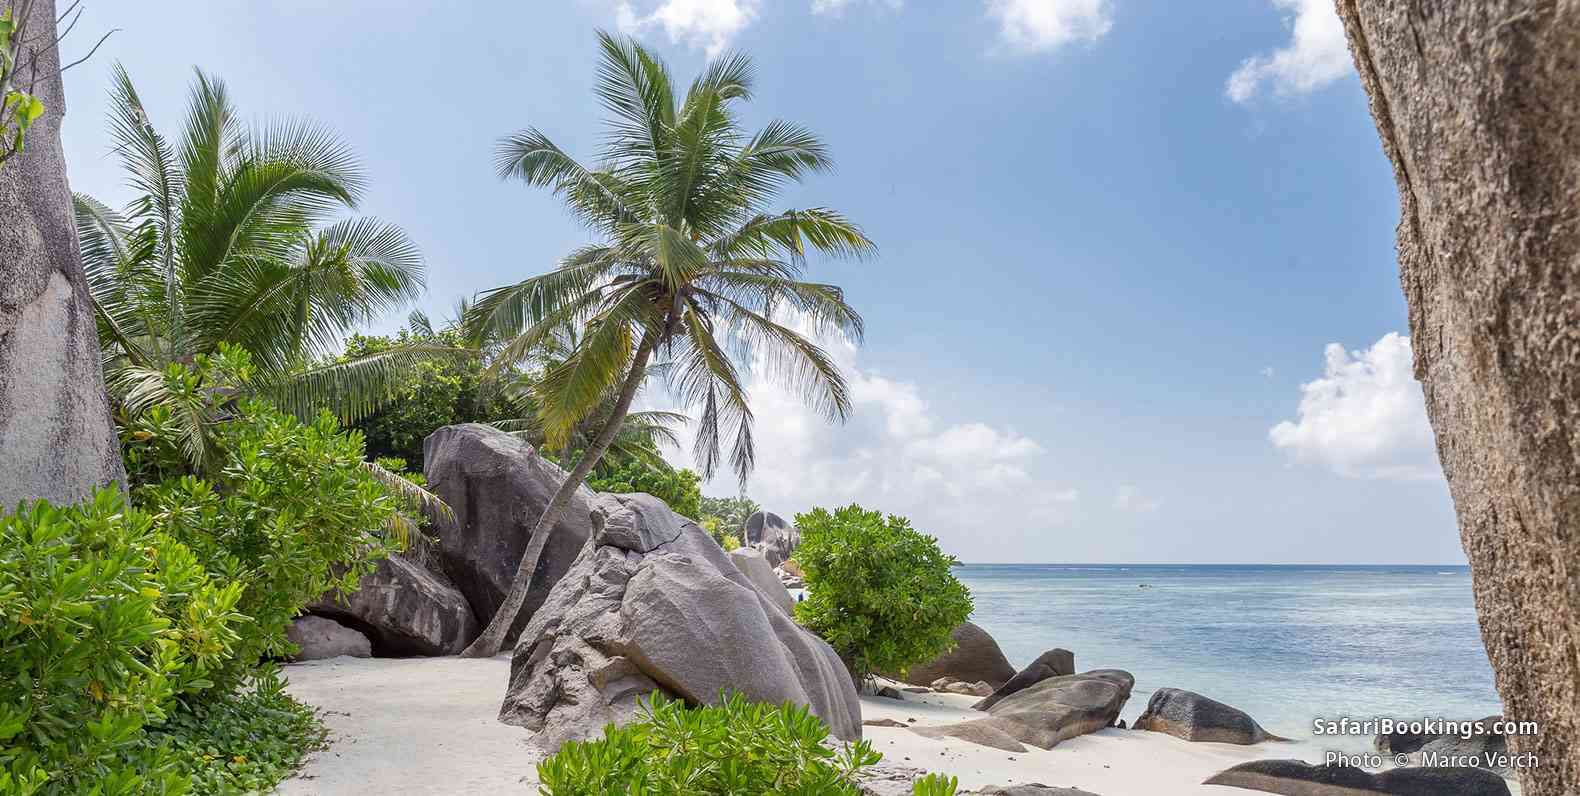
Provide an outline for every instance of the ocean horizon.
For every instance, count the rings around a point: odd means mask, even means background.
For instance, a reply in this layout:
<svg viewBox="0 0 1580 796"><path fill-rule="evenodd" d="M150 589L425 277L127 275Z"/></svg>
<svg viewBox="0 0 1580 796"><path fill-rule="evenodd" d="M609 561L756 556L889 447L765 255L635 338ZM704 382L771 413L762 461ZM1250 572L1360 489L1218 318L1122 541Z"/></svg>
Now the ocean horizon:
<svg viewBox="0 0 1580 796"><path fill-rule="evenodd" d="M1476 618L1467 565L1254 564L962 564L954 574L972 590L975 606L972 620L992 634L1017 669L1049 648L1062 647L1074 652L1077 671L1114 667L1133 673L1137 686L1122 715L1132 723L1157 688L1189 689L1246 711L1272 733L1326 749L1359 750L1371 748L1372 737L1314 738L1313 720L1354 717L1477 719L1502 712Z"/></svg>

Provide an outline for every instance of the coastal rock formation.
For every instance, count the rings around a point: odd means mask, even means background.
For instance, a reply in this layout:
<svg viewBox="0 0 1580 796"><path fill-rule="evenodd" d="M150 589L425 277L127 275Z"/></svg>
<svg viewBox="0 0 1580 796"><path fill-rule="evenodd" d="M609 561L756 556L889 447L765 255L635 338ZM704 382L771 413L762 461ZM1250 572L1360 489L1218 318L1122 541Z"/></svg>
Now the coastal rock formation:
<svg viewBox="0 0 1580 796"><path fill-rule="evenodd" d="M527 548L534 525L567 473L541 456L527 441L484 424L464 424L439 428L424 443L425 475L429 488L453 509L454 518L439 518L435 524L444 569L481 621L488 621L502 604ZM595 493L585 488L579 489L534 563L534 579L518 621L524 625L579 552L591 532L590 512Z"/></svg>
<svg viewBox="0 0 1580 796"><path fill-rule="evenodd" d="M793 616L794 601L761 552L751 548L739 548L728 553L730 560L742 574L756 586L760 592L789 616Z"/></svg>
<svg viewBox="0 0 1580 796"><path fill-rule="evenodd" d="M54 0L39 0L29 3L5 2L5 9L24 13L26 44L16 46L34 93L45 109L26 133L26 147L0 167L0 453L0 512L11 512L24 500L48 499L59 505L80 501L96 488L126 479L105 388L96 322L82 263L60 132L66 105L57 42L57 8Z"/></svg>
<svg viewBox="0 0 1580 796"><path fill-rule="evenodd" d="M307 607L309 611L356 627L371 639L373 651L380 656L446 655L459 653L481 630L465 597L444 577L404 558L392 557L381 561L373 572L363 577L356 591L339 600L327 595Z"/></svg>
<svg viewBox="0 0 1580 796"><path fill-rule="evenodd" d="M553 588L520 637L512 658L510 681L500 714L501 721L537 731L536 743L553 750L566 741L594 736L608 723L630 721L642 696L658 688L693 703L714 703L725 688L757 701L807 704L841 740L859 739L861 732L860 702L851 678L832 647L799 626L732 563L706 532L649 495L598 495L593 516L594 529L567 573Z"/></svg>
<svg viewBox="0 0 1580 796"><path fill-rule="evenodd" d="M1004 698L1051 677L1075 674L1074 656L1071 651L1060 648L1056 648L1044 652L1034 661L1015 675L990 695L972 707L977 710L986 710Z"/></svg>
<svg viewBox="0 0 1580 796"><path fill-rule="evenodd" d="M1106 669L1046 679L1003 699L987 711L989 717L945 726L913 728L918 733L932 738L952 737L1008 751L1024 751L1023 743L1047 750L1064 740L1111 726L1117 719L1134 686L1134 677L1126 671Z"/></svg>
<svg viewBox="0 0 1580 796"><path fill-rule="evenodd" d="M287 639L300 649L291 659L301 661L317 660L343 656L368 658L372 656L370 640L360 632L327 618L316 616L304 616L296 618L286 630Z"/></svg>
<svg viewBox="0 0 1580 796"><path fill-rule="evenodd" d="M1511 791L1501 777L1481 769L1461 767L1397 768L1376 775L1352 766L1312 765L1298 760L1259 760L1238 765L1217 774L1202 783L1294 796L1359 796L1363 794L1386 794L1397 796L1511 796Z"/></svg>
<svg viewBox="0 0 1580 796"><path fill-rule="evenodd" d="M1411 733L1379 734L1374 740L1374 747L1382 754L1408 754L1410 760L1409 765L1427 765L1433 755L1478 759L1481 766L1504 776L1511 776L1513 772L1506 766L1492 765L1508 752L1508 739L1504 735L1491 733L1489 729L1503 718L1497 715L1484 718L1480 723L1488 732L1471 734L1468 738L1449 733L1427 735Z"/></svg>
<svg viewBox="0 0 1580 796"><path fill-rule="evenodd" d="M1162 688L1154 692L1144 712L1135 720L1134 729L1161 732L1189 741L1252 745L1268 740L1284 740L1267 732L1250 716L1243 711L1193 692L1174 688Z"/></svg>
<svg viewBox="0 0 1580 796"><path fill-rule="evenodd" d="M980 697L990 695L993 691L992 687L984 681L979 681L972 683L961 681L953 681L945 684L938 689L950 693Z"/></svg>
<svg viewBox="0 0 1580 796"><path fill-rule="evenodd" d="M770 512L759 511L751 515L745 522L742 529L742 539L744 544L762 551L772 567L778 567L791 557L800 540L799 530L779 516Z"/></svg>
<svg viewBox="0 0 1580 796"><path fill-rule="evenodd" d="M1397 242L1401 286L1408 305L1413 360L1471 569L1481 634L1506 714L1538 723L1541 733L1510 737L1510 752L1535 756L1541 764L1519 770L1524 792L1533 796L1580 793L1580 659L1573 639L1580 634L1580 533L1580 296L1580 223L1576 223L1580 162L1580 13L1573 0L1489 0L1437 4L1375 0L1342 0L1336 4L1384 149L1394 168L1400 202Z"/></svg>
<svg viewBox="0 0 1580 796"><path fill-rule="evenodd" d="M951 681L986 682L995 689L1009 681L1016 673L997 643L985 630L970 622L965 622L950 631L954 646L930 662L913 666L902 676L893 678L916 685L929 685L946 676Z"/></svg>

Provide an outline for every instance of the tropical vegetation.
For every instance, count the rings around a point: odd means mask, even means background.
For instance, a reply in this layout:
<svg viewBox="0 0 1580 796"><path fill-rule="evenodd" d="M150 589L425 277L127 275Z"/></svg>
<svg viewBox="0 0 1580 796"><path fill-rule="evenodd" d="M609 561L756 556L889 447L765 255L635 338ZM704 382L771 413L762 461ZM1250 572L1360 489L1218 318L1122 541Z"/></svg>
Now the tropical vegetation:
<svg viewBox="0 0 1580 796"><path fill-rule="evenodd" d="M802 539L794 557L803 571L808 597L794 606L797 621L829 642L857 681L869 678L875 672L903 672L909 667L932 659L952 647L951 631L970 616L973 605L970 593L950 571L959 562L941 551L935 538L914 530L906 518L865 509L853 504L831 512L821 507L795 517Z"/></svg>
<svg viewBox="0 0 1580 796"><path fill-rule="evenodd" d="M778 210L772 204L782 187L833 167L826 146L815 134L796 124L775 120L754 134L743 129L736 107L752 97L753 67L745 55L726 55L711 62L680 96L668 67L638 43L601 33L596 93L610 118L598 166L584 165L535 128L502 141L498 155L499 174L554 191L599 240L569 253L554 270L481 295L466 323L473 336L494 335L502 344L490 369L508 368L568 329L575 331L572 350L533 387L548 447L563 447L576 427L612 393L615 403L539 521L535 533L547 533L614 440L653 362L663 365L663 379L682 404L697 409L693 453L702 478L710 478L724 461L744 481L756 458L744 373L753 366L777 377L830 419L843 419L851 404L845 382L832 358L814 341L822 333L861 336L862 321L837 286L803 280L808 253L850 258L871 252L874 246L850 220L830 209ZM525 596L528 580L518 575L506 602L468 654L491 655L501 647Z"/></svg>
<svg viewBox="0 0 1580 796"><path fill-rule="evenodd" d="M829 728L804 706L787 703L779 706L750 702L737 693L722 694L717 705L691 708L656 691L642 702L640 720L621 727L609 725L600 739L568 743L538 765L541 796L586 796L590 794L649 794L653 796L688 796L692 794L783 794L787 796L860 796L859 773L882 759L867 740L854 742L836 750L824 744ZM930 774L914 785L917 796L952 796L956 790L955 780Z"/></svg>
<svg viewBox="0 0 1580 796"><path fill-rule="evenodd" d="M120 411L133 415L168 399L169 368L228 344L249 352L255 372L247 388L299 417L310 418L323 406L353 420L388 398L391 379L417 362L440 355L465 356L435 347L397 347L368 356L325 363L349 327L374 319L422 294L424 263L416 246L399 228L368 218L334 219L335 213L355 209L367 183L350 148L326 129L301 120L244 127L224 83L198 71L192 86L184 125L173 141L159 133L128 74L117 65L112 76L110 132L136 198L120 211L84 194L75 198L79 238L105 362L106 381ZM207 454L205 418L177 413L176 422L187 424L194 464Z"/></svg>

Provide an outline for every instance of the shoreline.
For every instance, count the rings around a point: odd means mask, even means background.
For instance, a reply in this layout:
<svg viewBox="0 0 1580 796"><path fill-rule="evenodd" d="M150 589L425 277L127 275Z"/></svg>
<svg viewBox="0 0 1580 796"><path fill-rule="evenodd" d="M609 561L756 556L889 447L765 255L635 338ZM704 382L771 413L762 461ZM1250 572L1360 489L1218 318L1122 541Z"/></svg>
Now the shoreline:
<svg viewBox="0 0 1580 796"><path fill-rule="evenodd" d="M275 789L280 796L319 794L456 794L498 792L533 793L537 782L535 766L542 755L531 745L532 732L496 721L509 670L508 654L489 659L437 658L338 658L285 665L290 693L319 710L330 730L329 746L312 754L298 773ZM1191 743L1160 733L1110 728L1062 742L1053 749L1010 753L951 738L931 739L901 727L868 726L862 733L885 758L877 774L916 769L958 776L962 791L985 786L1034 783L1081 788L1105 796L1233 792L1237 789L1199 784L1229 766L1255 759L1301 757L1301 744L1266 743L1248 747L1214 743ZM975 697L940 693L904 694L902 700L861 696L864 721L887 719L911 726L939 725L982 716L968 709ZM871 785L877 793L909 794L909 783L878 781Z"/></svg>

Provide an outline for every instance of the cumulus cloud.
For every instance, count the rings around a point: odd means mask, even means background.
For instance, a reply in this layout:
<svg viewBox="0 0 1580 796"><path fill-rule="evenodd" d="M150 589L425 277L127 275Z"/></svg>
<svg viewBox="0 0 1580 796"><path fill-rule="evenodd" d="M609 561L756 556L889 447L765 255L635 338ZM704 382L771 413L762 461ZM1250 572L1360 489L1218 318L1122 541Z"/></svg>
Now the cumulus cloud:
<svg viewBox="0 0 1580 796"><path fill-rule="evenodd" d="M673 43L683 43L706 51L709 57L715 56L726 48L734 37L757 17L761 0L663 0L644 14L629 0L621 0L616 9L618 26L623 31L634 33L654 28L661 28Z"/></svg>
<svg viewBox="0 0 1580 796"><path fill-rule="evenodd" d="M853 502L911 518L915 526L964 550L984 531L995 533L1034 531L1061 524L1079 493L1038 476L1036 464L1047 455L1041 443L1014 430L975 420L943 417L928 400L925 386L876 372L860 363L857 348L838 337L817 339L841 367L849 383L853 410L845 425L828 424L792 391L765 377L764 362L755 362L747 386L753 411L757 464L746 490L766 508L788 516L818 506L832 507ZM734 494L737 486L732 474L722 473L706 486L707 494ZM690 438L674 453L676 464L689 464Z"/></svg>
<svg viewBox="0 0 1580 796"><path fill-rule="evenodd" d="M814 14L823 14L836 16L852 5L867 4L877 5L897 10L903 6L903 0L812 0L812 10Z"/></svg>
<svg viewBox="0 0 1580 796"><path fill-rule="evenodd" d="M1390 332L1366 350L1350 352L1336 342L1326 346L1324 375L1302 386L1297 419L1278 423L1268 432L1272 443L1298 461L1319 464L1347 477L1401 480L1435 479L1441 474L1420 387L1413 377L1410 339Z"/></svg>
<svg viewBox="0 0 1580 796"><path fill-rule="evenodd" d="M1001 37L1011 48L1024 52L1048 51L1068 43L1080 41L1095 41L1108 33L1112 26L1112 10L1110 0L986 0L987 15L999 23Z"/></svg>
<svg viewBox="0 0 1580 796"><path fill-rule="evenodd" d="M1288 21L1292 36L1289 44L1268 54L1259 55L1246 59L1227 81L1226 94L1233 101L1243 103L1250 101L1264 86L1271 86L1275 94L1284 96L1308 93L1328 85L1350 73L1352 65L1342 24L1331 0L1272 0L1275 7L1293 15Z"/></svg>

